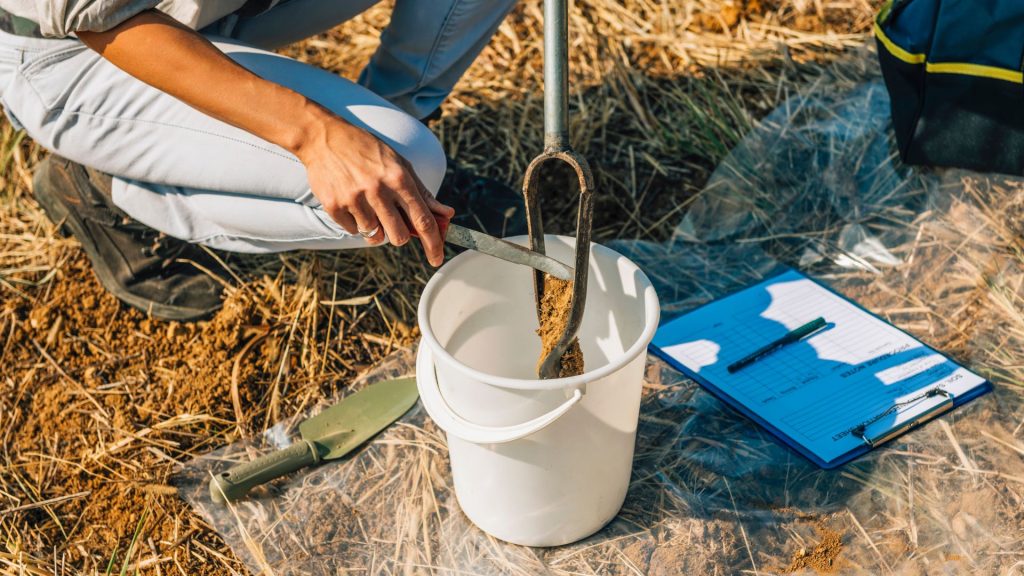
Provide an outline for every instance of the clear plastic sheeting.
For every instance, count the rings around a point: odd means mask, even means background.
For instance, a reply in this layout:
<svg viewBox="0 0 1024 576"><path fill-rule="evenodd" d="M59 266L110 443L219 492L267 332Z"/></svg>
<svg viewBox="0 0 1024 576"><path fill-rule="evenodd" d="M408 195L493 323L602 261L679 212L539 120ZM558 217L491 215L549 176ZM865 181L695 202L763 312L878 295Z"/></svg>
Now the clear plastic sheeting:
<svg viewBox="0 0 1024 576"><path fill-rule="evenodd" d="M912 169L899 164L890 133L887 95L881 82L871 77L856 84L844 79L818 85L810 96L794 97L767 117L722 163L666 244L616 241L612 246L637 261L655 281L668 318L758 280L786 265L800 268L994 381L996 391L836 470L823 472L659 360L649 359L632 483L622 513L598 534L570 546L536 550L502 543L477 530L459 511L451 483L443 435L417 407L353 457L297 473L228 508L212 504L207 489L209 475L269 448L237 443L193 461L178 476L181 493L256 574L466 574L489 575L846 573L851 574L1024 574L1024 198L1024 179L964 172ZM409 351L394 356L362 383L414 372ZM291 437L291 421L266 439Z"/></svg>

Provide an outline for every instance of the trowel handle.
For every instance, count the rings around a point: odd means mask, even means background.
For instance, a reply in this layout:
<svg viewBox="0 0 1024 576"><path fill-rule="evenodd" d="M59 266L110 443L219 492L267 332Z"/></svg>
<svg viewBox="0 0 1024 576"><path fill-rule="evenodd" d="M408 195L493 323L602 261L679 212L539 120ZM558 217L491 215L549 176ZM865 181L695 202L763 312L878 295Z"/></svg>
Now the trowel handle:
<svg viewBox="0 0 1024 576"><path fill-rule="evenodd" d="M210 486L210 493L212 501L222 504L229 500L233 501L246 495L252 488L319 461L320 457L315 444L301 439L287 448L266 454L252 461L234 466L227 471L211 477Z"/></svg>

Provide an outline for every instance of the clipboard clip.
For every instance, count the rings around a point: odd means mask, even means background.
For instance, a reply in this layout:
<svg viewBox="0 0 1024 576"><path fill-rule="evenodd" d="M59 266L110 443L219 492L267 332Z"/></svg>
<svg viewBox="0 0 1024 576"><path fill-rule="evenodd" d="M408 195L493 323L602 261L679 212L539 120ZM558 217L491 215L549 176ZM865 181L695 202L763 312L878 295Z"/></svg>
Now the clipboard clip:
<svg viewBox="0 0 1024 576"><path fill-rule="evenodd" d="M851 432L862 439L869 447L874 448L904 433L949 411L954 407L954 395L940 387L936 387L918 396L891 407L884 412L868 421L857 426ZM867 436L867 428L887 415L897 411L902 406L937 396L945 397L943 401L894 428L883 431L873 436Z"/></svg>

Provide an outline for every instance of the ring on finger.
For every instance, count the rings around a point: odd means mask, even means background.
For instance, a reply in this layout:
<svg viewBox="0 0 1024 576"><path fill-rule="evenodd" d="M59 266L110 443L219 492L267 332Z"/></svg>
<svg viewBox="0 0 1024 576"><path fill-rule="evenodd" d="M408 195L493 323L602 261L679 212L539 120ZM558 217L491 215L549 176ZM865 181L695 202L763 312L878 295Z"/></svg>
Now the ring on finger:
<svg viewBox="0 0 1024 576"><path fill-rule="evenodd" d="M360 236L368 239L373 237L377 235L380 230L380 224L370 230L366 230L358 229L357 231Z"/></svg>

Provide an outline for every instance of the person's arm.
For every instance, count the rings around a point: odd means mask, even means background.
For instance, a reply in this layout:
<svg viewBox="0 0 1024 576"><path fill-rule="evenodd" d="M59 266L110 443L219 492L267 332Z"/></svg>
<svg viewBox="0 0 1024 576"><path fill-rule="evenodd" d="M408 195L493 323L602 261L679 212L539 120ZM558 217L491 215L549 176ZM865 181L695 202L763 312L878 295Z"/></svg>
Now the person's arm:
<svg viewBox="0 0 1024 576"><path fill-rule="evenodd" d="M399 211L403 210L419 233L429 262L437 267L444 259L443 243L433 213L452 216L453 210L434 199L423 187L405 160L375 136L353 125L295 91L263 79L231 60L202 36L160 12L148 10L105 32L80 31L76 34L88 46L125 72L205 113L283 147L297 156L306 168L311 189L327 213L352 235L380 224L382 231L369 241L375 244L383 241L383 231L395 246L407 243L411 235Z"/></svg>

